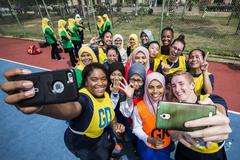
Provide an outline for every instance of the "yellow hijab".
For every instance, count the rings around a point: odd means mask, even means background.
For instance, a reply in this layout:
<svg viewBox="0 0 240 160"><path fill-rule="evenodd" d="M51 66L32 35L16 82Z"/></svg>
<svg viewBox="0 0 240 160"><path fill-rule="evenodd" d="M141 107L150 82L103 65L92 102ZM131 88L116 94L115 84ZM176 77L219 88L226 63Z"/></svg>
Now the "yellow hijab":
<svg viewBox="0 0 240 160"><path fill-rule="evenodd" d="M103 16L106 20L107 21L111 22L107 14L104 14Z"/></svg>
<svg viewBox="0 0 240 160"><path fill-rule="evenodd" d="M131 47L131 52L137 47L139 46L139 40L137 35L135 34L131 34L128 39L128 43L129 42L131 38L135 40L135 45L129 47Z"/></svg>
<svg viewBox="0 0 240 160"><path fill-rule="evenodd" d="M75 25L75 20L73 18L69 18L68 21L68 29L72 32L74 32L73 29Z"/></svg>
<svg viewBox="0 0 240 160"><path fill-rule="evenodd" d="M98 19L97 24L98 28L100 28L104 25L104 21L102 17L101 16L97 16Z"/></svg>
<svg viewBox="0 0 240 160"><path fill-rule="evenodd" d="M48 25L49 19L47 18L43 18L42 21L42 32L45 33L45 29L48 28L53 32L52 28Z"/></svg>
<svg viewBox="0 0 240 160"><path fill-rule="evenodd" d="M79 59L79 60L76 66L77 69L83 70L85 66L85 63L84 65L81 59L81 55L85 52L89 53L92 58L92 63L95 63L93 62L97 63L98 61L96 56L92 49L88 46L87 45L83 45L80 49L78 53Z"/></svg>
<svg viewBox="0 0 240 160"><path fill-rule="evenodd" d="M58 21L58 32L60 37L61 37L61 33L63 30L66 34L68 39L71 39L71 37L68 33L65 28L66 24L66 21L61 19Z"/></svg>

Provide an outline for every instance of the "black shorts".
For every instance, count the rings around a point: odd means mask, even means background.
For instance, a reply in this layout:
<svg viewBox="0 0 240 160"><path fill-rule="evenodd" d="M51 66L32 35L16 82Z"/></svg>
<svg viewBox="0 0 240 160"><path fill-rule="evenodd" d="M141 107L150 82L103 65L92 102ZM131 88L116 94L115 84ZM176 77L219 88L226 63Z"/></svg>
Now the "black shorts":
<svg viewBox="0 0 240 160"><path fill-rule="evenodd" d="M99 138L90 138L84 135L78 135L74 133L68 128L67 128L64 136L65 144L67 147L74 155L82 160L109 160L111 156L111 154L115 146L115 143L112 137L106 130L103 133Z"/></svg>
<svg viewBox="0 0 240 160"><path fill-rule="evenodd" d="M179 142L177 146L177 147L175 155L175 160L227 160L226 153L224 147L221 148L218 152L209 154L206 154L194 151L186 147L181 143Z"/></svg>

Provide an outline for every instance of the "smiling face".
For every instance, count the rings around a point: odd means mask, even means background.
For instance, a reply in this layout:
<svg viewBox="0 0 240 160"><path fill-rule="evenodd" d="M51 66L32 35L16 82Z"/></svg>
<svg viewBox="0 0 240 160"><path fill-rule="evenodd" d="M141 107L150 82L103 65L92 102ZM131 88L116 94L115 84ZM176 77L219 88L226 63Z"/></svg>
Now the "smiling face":
<svg viewBox="0 0 240 160"><path fill-rule="evenodd" d="M185 75L176 75L178 76L174 76L171 81L172 90L174 95L175 95L179 102L192 103L194 102L189 102L190 99L192 99L192 96L195 95L194 90L194 86L195 88L194 82L190 81Z"/></svg>
<svg viewBox="0 0 240 160"><path fill-rule="evenodd" d="M161 38L163 46L169 46L171 44L173 37L173 33L169 30L165 30L163 33L162 38Z"/></svg>
<svg viewBox="0 0 240 160"><path fill-rule="evenodd" d="M181 55L184 48L184 44L179 41L176 41L170 48L170 54L169 58L172 60L177 60L180 55Z"/></svg>
<svg viewBox="0 0 240 160"><path fill-rule="evenodd" d="M143 65L144 66L146 66L147 60L146 56L143 52L139 51L140 52L136 53L134 60L135 63L139 63Z"/></svg>
<svg viewBox="0 0 240 160"><path fill-rule="evenodd" d="M142 32L141 37L140 37L142 41L142 44L147 44L149 41L149 39L146 33Z"/></svg>
<svg viewBox="0 0 240 160"><path fill-rule="evenodd" d="M86 80L85 85L88 90L93 96L98 97L103 97L107 86L107 79L106 75L103 71L102 69L94 69L90 74L88 78Z"/></svg>
<svg viewBox="0 0 240 160"><path fill-rule="evenodd" d="M148 96L155 102L158 102L163 97L164 93L164 88L162 84L157 80L152 80L148 86L147 91Z"/></svg>
<svg viewBox="0 0 240 160"><path fill-rule="evenodd" d="M91 56L88 52L83 52L80 57L80 62L81 60L84 65L90 65L88 64L92 63L93 58Z"/></svg>
<svg viewBox="0 0 240 160"><path fill-rule="evenodd" d="M121 48L122 42L123 41L119 38L116 38L114 41L114 42L117 47L117 48Z"/></svg>
<svg viewBox="0 0 240 160"><path fill-rule="evenodd" d="M136 42L134 38L130 38L129 42L131 46L133 46L137 43Z"/></svg>
<svg viewBox="0 0 240 160"><path fill-rule="evenodd" d="M106 32L104 35L103 41L105 45L106 44L108 46L112 44L112 34L110 32Z"/></svg>
<svg viewBox="0 0 240 160"><path fill-rule="evenodd" d="M114 81L117 82L115 81L119 82L123 79L123 75L122 74L119 70L116 70L110 75L110 79L113 84Z"/></svg>
<svg viewBox="0 0 240 160"><path fill-rule="evenodd" d="M150 58L154 59L155 58L156 58L159 52L159 45L156 43L151 43L148 50L149 50Z"/></svg>
<svg viewBox="0 0 240 160"><path fill-rule="evenodd" d="M189 63L191 68L194 69L199 69L200 68L202 63L203 63L203 56L201 51L197 50L193 51L189 56Z"/></svg>
<svg viewBox="0 0 240 160"><path fill-rule="evenodd" d="M115 50L114 49L110 49L107 54L107 59L109 64L113 63L114 62L118 61L118 56Z"/></svg>
<svg viewBox="0 0 240 160"><path fill-rule="evenodd" d="M143 80L140 75L136 74L134 74L129 78L129 82L130 84L135 90L140 89L143 85L144 84Z"/></svg>

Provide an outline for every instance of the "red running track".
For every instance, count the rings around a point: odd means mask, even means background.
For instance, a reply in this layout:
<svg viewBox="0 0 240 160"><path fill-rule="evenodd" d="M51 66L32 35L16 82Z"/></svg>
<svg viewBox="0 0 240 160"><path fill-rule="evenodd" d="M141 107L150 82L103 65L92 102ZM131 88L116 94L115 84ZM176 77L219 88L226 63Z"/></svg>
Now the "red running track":
<svg viewBox="0 0 240 160"><path fill-rule="evenodd" d="M50 69L56 69L69 68L69 57L66 53L61 53L62 57L65 59L61 61L51 60L50 51L50 47L42 49L43 53L38 55L29 55L25 52L30 45L34 44L38 46L38 42L17 39L7 38L0 38L0 58L2 58L26 64L40 67ZM240 83L240 68L233 65L210 62L210 72L214 74L215 78L215 82L214 93L215 93L225 98L229 107L229 109L235 111L240 112L240 87L238 86Z"/></svg>

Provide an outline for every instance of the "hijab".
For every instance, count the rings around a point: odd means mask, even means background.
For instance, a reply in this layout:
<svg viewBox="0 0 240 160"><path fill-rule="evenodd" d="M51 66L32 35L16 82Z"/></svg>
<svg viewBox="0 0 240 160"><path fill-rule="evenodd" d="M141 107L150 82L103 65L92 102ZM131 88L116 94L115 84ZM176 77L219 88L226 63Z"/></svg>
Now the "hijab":
<svg viewBox="0 0 240 160"><path fill-rule="evenodd" d="M117 70L120 71L123 77L125 76L125 70L124 65L120 62L114 62L109 65L108 74L108 84L109 82L107 89L108 93L111 93L110 88L110 87L112 84L110 77L113 72Z"/></svg>
<svg viewBox="0 0 240 160"><path fill-rule="evenodd" d="M83 64L83 62L81 60L81 55L85 52L89 53L92 58L92 63L96 63L95 62L97 63L98 61L96 56L92 49L88 46L87 45L83 45L80 49L78 53L79 58L79 62L76 67L78 69L83 70L85 68L85 64Z"/></svg>
<svg viewBox="0 0 240 160"><path fill-rule="evenodd" d="M146 76L146 72L142 64L136 63L134 63L130 68L128 74L128 80L135 74L137 74L142 78L143 82L145 82ZM136 98L141 98L143 96L144 92L144 84L143 85L143 86L138 89L134 91L134 93L133 97Z"/></svg>
<svg viewBox="0 0 240 160"><path fill-rule="evenodd" d="M106 19L105 23L108 22L111 24L111 22L107 14L105 14L102 16Z"/></svg>
<svg viewBox="0 0 240 160"><path fill-rule="evenodd" d="M135 45L130 46L131 50L131 52L137 47L139 46L139 40L137 35L135 34L131 34L128 39L128 43L130 40L130 39L134 39L135 41Z"/></svg>
<svg viewBox="0 0 240 160"><path fill-rule="evenodd" d="M104 21L102 17L101 16L97 16L98 19L97 24L97 25L99 29L104 25Z"/></svg>
<svg viewBox="0 0 240 160"><path fill-rule="evenodd" d="M119 38L120 40L121 38L122 42L120 48L118 48L118 51L121 53L119 54L127 52L126 51L123 47L123 37L119 34L117 34L113 36L113 45L115 45L115 42L114 41Z"/></svg>
<svg viewBox="0 0 240 160"><path fill-rule="evenodd" d="M145 83L144 90L145 88L144 94L144 98L143 96L144 102L148 108L151 113L155 115L156 115L157 108L158 102L154 102L150 97L147 92L147 89L151 82L151 81L156 80L160 82L164 88L164 92L165 94L165 79L163 75L157 72L153 72L148 75L147 76ZM166 99L165 98L165 96L163 95L160 99L160 100L158 101Z"/></svg>
<svg viewBox="0 0 240 160"><path fill-rule="evenodd" d="M108 69L109 78L110 76L114 71L119 70L122 74L124 78L125 74L125 69L122 63L120 62L114 62L110 64L109 67L109 71Z"/></svg>
<svg viewBox="0 0 240 160"><path fill-rule="evenodd" d="M60 38L61 36L61 32L65 32L65 34L66 34L68 39L71 39L71 37L68 33L65 28L66 24L66 21L62 19L61 18L58 22L58 31Z"/></svg>
<svg viewBox="0 0 240 160"><path fill-rule="evenodd" d="M52 28L48 25L49 19L47 18L43 18L42 21L42 32L45 33L45 29L48 28L53 32Z"/></svg>
<svg viewBox="0 0 240 160"><path fill-rule="evenodd" d="M147 35L148 39L148 43L147 44L143 44L143 42L141 42L144 47L148 48L149 43L152 41L154 41L154 39L151 31L147 29L143 30L140 34L140 38L143 32L144 33Z"/></svg>
<svg viewBox="0 0 240 160"><path fill-rule="evenodd" d="M73 29L75 25L75 20L73 18L69 18L68 21L68 26L69 32L70 30L73 34L74 30Z"/></svg>
<svg viewBox="0 0 240 160"><path fill-rule="evenodd" d="M144 48L146 47L140 46L136 48L135 48L129 58L130 60L130 65L134 64L135 62L135 56L140 52L141 52L145 55L147 60L146 63L144 67L146 72L149 70L150 66L149 57L149 53L148 49Z"/></svg>

